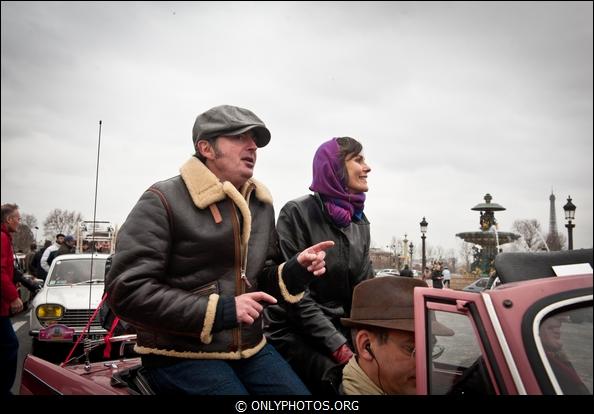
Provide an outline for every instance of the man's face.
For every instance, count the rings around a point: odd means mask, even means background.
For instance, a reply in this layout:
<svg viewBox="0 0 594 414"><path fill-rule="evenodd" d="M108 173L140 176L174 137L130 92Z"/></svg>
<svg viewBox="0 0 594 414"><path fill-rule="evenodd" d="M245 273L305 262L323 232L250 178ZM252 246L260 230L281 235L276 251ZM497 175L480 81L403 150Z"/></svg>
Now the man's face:
<svg viewBox="0 0 594 414"><path fill-rule="evenodd" d="M387 342L383 344L376 339L373 344L374 354L379 366L378 375L381 381L381 385L385 393L392 395L412 395L416 394L416 366L414 352L415 347L414 336L414 332L395 330L390 330Z"/></svg>
<svg viewBox="0 0 594 414"><path fill-rule="evenodd" d="M257 158L256 154L257 148L252 131L248 131L239 135L218 137L214 143L210 145L211 157L207 157L207 167L222 181L230 181L235 187L240 188L248 179L252 177Z"/></svg>
<svg viewBox="0 0 594 414"><path fill-rule="evenodd" d="M20 224L21 217L19 212L20 211L16 210L6 218L6 226L8 230L8 231L13 233L16 232Z"/></svg>
<svg viewBox="0 0 594 414"><path fill-rule="evenodd" d="M65 237L63 236L58 236L56 240L59 245L62 245L64 243Z"/></svg>

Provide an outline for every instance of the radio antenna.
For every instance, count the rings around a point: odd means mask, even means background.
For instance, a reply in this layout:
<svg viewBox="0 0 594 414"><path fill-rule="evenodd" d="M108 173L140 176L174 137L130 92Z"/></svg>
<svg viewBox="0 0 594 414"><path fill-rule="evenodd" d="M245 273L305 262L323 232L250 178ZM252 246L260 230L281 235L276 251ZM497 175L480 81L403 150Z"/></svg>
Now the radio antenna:
<svg viewBox="0 0 594 414"><path fill-rule="evenodd" d="M97 200L98 186L99 166L100 156L101 134L102 122L103 121L99 120L99 126L98 147L97 154L96 173L95 192L94 203L93 222L97 221L96 220L96 212ZM93 243L94 241L94 231L92 237Z"/></svg>
<svg viewBox="0 0 594 414"><path fill-rule="evenodd" d="M100 152L101 136L102 121L99 120L99 131L97 157L94 201L91 243L90 253L91 255L89 281L89 297L88 308L90 311L91 307L93 280L93 276L95 249L95 237L96 215L98 183ZM84 340L84 350L86 358L85 370L88 371L90 369L89 354L91 347L91 343L88 334L91 328L91 325L97 314L100 308L98 307L90 318L87 324L81 333L78 339L74 344L65 360L59 365L62 367L66 365L71 359L73 353L81 341ZM80 232L77 236L80 237Z"/></svg>
<svg viewBox="0 0 594 414"><path fill-rule="evenodd" d="M94 203L93 214L93 224L92 222L93 229L91 239L91 269L89 277L89 309L91 309L91 293L93 282L93 270L95 251L95 236L96 216L98 185L99 170L100 158L101 134L102 126L102 120L99 120L99 128L98 141L97 158L96 167L95 188Z"/></svg>

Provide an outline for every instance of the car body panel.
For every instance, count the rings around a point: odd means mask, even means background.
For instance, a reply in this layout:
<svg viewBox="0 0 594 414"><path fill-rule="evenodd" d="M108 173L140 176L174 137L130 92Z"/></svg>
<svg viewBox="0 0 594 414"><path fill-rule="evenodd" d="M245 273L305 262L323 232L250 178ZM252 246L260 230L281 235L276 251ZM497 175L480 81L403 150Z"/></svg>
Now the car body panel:
<svg viewBox="0 0 594 414"><path fill-rule="evenodd" d="M113 387L111 379L113 374L140 364L140 358L135 358L93 363L86 370L82 364L71 366L61 367L29 354L24 361L20 392L21 395L129 395L130 391L125 387Z"/></svg>

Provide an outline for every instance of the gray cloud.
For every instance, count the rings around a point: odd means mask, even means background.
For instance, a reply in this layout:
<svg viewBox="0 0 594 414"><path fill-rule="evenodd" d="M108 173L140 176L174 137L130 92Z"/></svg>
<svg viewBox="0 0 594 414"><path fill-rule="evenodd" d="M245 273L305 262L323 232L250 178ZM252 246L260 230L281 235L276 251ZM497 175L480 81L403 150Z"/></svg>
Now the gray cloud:
<svg viewBox="0 0 594 414"><path fill-rule="evenodd" d="M260 150L256 176L273 190L277 212L286 201L306 193L311 179L311 160L318 145L331 137L348 135L361 139L372 170L366 208L376 246L383 246L407 232L420 247L419 220L428 217L430 245L457 248L456 232L478 229L478 214L469 210L488 192L508 210L497 214L502 230L508 230L515 219L535 218L548 230L549 195L552 187L557 195L557 227L564 231L562 205L570 194L577 206L574 244L578 247L592 247L592 2L505 3L147 3L2 3L2 168L2 202L17 202L24 213L34 214L41 223L53 207L75 210L90 218L93 211L94 180L99 119L103 120L98 217L122 224L138 197L152 182L175 175L192 150L190 132L196 114L223 102L253 109L274 133L270 146Z"/></svg>

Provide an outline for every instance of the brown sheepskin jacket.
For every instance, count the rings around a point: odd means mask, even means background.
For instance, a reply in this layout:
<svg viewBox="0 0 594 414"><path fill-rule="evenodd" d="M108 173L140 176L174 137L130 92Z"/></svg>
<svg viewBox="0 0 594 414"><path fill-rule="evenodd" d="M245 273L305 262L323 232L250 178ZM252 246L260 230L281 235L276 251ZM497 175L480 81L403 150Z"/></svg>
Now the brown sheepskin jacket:
<svg viewBox="0 0 594 414"><path fill-rule="evenodd" d="M297 302L302 298L304 287L313 277L293 260L281 264L282 256L279 249L271 195L263 185L251 179L238 191L230 182L222 182L197 158L193 157L180 168L180 175L153 185L141 197L132 210L118 234L116 251L106 281L110 305L117 315L135 326L138 334L136 351L141 354L150 354L199 359L235 359L248 358L258 352L266 343L262 331L262 316L251 325L238 325L233 314L234 327L213 332L219 300L254 291L267 291L280 301Z"/></svg>

